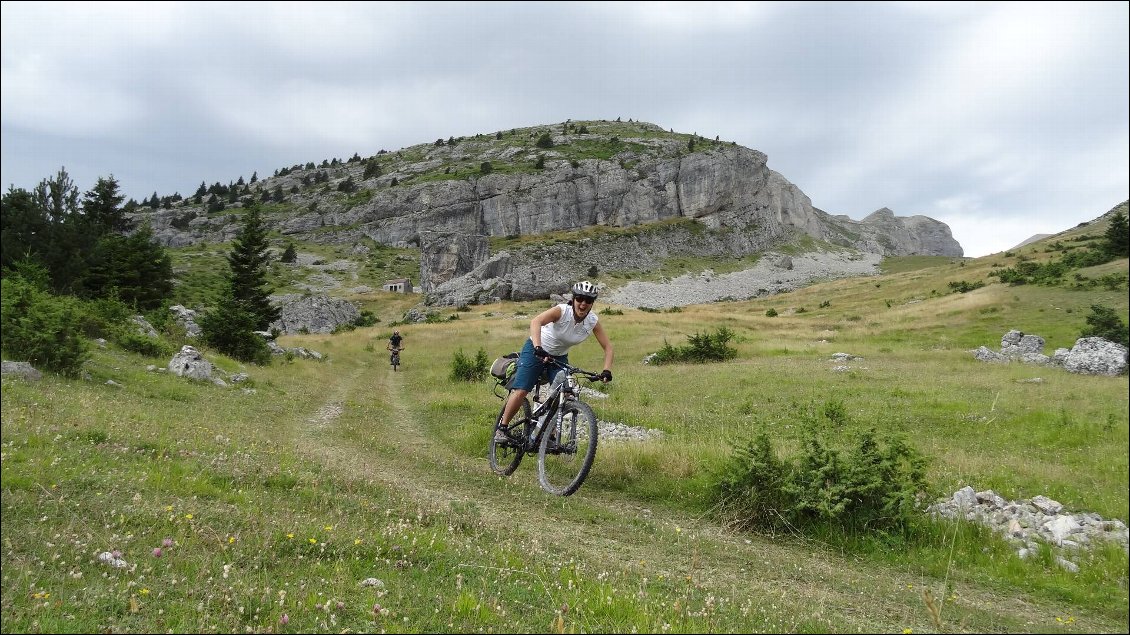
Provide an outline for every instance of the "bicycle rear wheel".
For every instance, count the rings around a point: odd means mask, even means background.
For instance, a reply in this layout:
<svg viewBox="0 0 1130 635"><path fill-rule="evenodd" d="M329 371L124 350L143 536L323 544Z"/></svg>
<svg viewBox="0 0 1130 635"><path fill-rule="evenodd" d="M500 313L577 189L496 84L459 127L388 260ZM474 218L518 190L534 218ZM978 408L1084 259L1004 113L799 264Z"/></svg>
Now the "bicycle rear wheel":
<svg viewBox="0 0 1130 635"><path fill-rule="evenodd" d="M499 475L507 476L513 473L519 465L525 453L523 447L518 444L524 443L526 425L532 416L529 400L524 398L520 410L516 412L506 430L509 436L514 438L515 442L501 443L495 440L495 432L497 428L497 422L501 420L505 405L495 419L495 425L491 430L491 438L488 448L488 457L491 469Z"/></svg>
<svg viewBox="0 0 1130 635"><path fill-rule="evenodd" d="M581 486L592 466L596 454L598 435L598 425L596 416L587 404L576 400L567 402L563 405L560 429L552 425L542 433L538 456L539 481L544 491L561 496L571 495Z"/></svg>

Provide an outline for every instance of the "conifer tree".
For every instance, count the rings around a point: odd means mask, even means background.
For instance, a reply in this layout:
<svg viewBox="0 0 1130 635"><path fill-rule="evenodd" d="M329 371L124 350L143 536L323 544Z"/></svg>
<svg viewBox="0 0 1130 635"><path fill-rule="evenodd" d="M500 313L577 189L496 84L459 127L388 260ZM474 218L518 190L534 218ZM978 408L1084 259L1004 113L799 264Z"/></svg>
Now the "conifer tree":
<svg viewBox="0 0 1130 635"><path fill-rule="evenodd" d="M24 189L11 186L9 190L0 200L0 264L6 269L22 259L30 259L46 266L43 250L50 238L52 226L44 211L36 204L32 193Z"/></svg>
<svg viewBox="0 0 1130 635"><path fill-rule="evenodd" d="M1130 227L1127 216L1120 208L1112 215L1109 226L1104 235L1105 241L1104 250L1112 257L1127 257L1130 253Z"/></svg>
<svg viewBox="0 0 1130 635"><path fill-rule="evenodd" d="M78 204L79 191L66 171L65 167L61 167L55 178L44 179L36 188L33 193L37 205L46 212L48 218L55 222L61 222L71 216L75 215L79 209Z"/></svg>
<svg viewBox="0 0 1130 635"><path fill-rule="evenodd" d="M95 233L100 235L110 232L125 232L131 228L131 223L125 216L121 206L125 197L119 193L119 182L111 175L107 177L100 177L93 188L85 193L81 205L83 213L87 222Z"/></svg>
<svg viewBox="0 0 1130 635"><path fill-rule="evenodd" d="M267 232L261 218L259 206L253 203L244 215L242 228L233 243L232 250L227 257L230 269L229 284L229 292L233 298L255 317L255 325L258 330L266 330L270 324L279 318L280 310L268 301L271 290L268 286L266 276L270 258L268 250Z"/></svg>
<svg viewBox="0 0 1130 635"><path fill-rule="evenodd" d="M112 233L106 235L99 239L90 258L90 269L85 281L86 292L94 297L106 297L115 296L122 301L141 310L152 310L160 307L163 301L169 297L173 289L171 259L162 246L154 240L150 226L144 223L139 230L128 236Z"/></svg>
<svg viewBox="0 0 1130 635"><path fill-rule="evenodd" d="M270 361L270 353L265 341L253 332L267 329L271 323L279 318L280 310L270 304L268 286L265 278L269 255L267 249L266 230L262 222L258 204L251 204L245 213L242 226L227 257L230 269L228 283L218 299L217 306L207 313L200 323L204 340L225 354L244 361L265 364Z"/></svg>

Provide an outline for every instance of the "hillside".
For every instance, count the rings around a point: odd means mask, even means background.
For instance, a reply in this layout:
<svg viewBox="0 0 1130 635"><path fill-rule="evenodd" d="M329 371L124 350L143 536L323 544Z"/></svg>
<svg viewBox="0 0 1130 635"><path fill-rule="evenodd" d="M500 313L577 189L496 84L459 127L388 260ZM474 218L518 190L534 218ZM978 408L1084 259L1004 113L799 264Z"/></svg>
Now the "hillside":
<svg viewBox="0 0 1130 635"><path fill-rule="evenodd" d="M401 372L391 373L382 347L414 297L355 289L411 264L411 248L382 249L359 260L357 268L331 267L349 248L303 243L304 265L278 269L290 288L338 283L330 292L356 299L383 320L375 326L331 335L285 335L281 343L323 352L325 360L279 359L267 367L246 366L204 350L224 373L247 372L250 380L223 388L145 369L167 363L110 346L96 349L87 380L3 378L3 608L5 632L359 632L1045 632L1125 632L1129 610L1125 549L1044 550L1025 560L1006 541L972 525L922 523L907 534L741 531L710 497L716 474L739 445L760 431L770 434L782 454L798 449L805 426L814 424L844 440L873 427L882 435L901 435L928 458L926 500L948 496L966 484L1016 501L1042 494L1075 511L1128 520L1128 377L1081 376L1045 366L978 363L969 350L997 344L1010 328L1044 336L1049 348L1071 346L1096 303L1127 319L1127 259L1073 272L1056 284L1005 285L990 273L1022 263L1050 261L1099 239L1106 218L1009 252L983 258L891 257L878 275L830 281L771 296L658 310L598 302L597 309L616 347L615 379L592 404L601 419L663 431L648 442L602 442L592 474L576 495L563 499L542 493L530 458L509 479L492 476L484 455L498 405L489 384L451 381L454 355L497 355L517 348L543 301L505 302L440 311L435 322L397 325L407 339ZM720 364L653 366L640 361L667 343L723 326L735 332L736 358ZM178 255L181 274L202 290L209 284L194 261L210 261L214 246L187 248ZM598 364L598 346L586 341L571 358L584 368ZM1080 567L1074 574L1056 563L1061 552ZM831 357L840 351L856 357L845 364Z"/></svg>
<svg viewBox="0 0 1130 635"><path fill-rule="evenodd" d="M191 197L154 197L131 218L150 225L161 244L178 247L225 242L235 235L243 207L260 204L266 224L284 238L354 249L419 248L420 256L416 285L436 304L482 303L496 298L522 300L561 291L593 265L528 243L519 251L498 251L496 241L534 237L544 247L553 245L555 236L597 233L601 270L621 274L657 268L656 259L712 255L742 258L803 238L880 255L962 255L946 224L921 216L900 217L884 207L858 222L814 208L806 194L768 166L766 154L726 141L679 133L644 122L568 121L560 123L435 141L363 158L325 160L281 168L271 177L200 187Z"/></svg>

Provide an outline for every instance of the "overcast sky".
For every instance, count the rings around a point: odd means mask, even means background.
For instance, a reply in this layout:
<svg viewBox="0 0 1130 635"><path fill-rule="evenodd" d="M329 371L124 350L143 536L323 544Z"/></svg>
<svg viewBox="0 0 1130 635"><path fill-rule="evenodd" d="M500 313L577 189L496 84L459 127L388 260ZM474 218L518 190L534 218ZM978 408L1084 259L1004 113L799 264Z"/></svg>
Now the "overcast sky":
<svg viewBox="0 0 1130 635"><path fill-rule="evenodd" d="M194 192L200 183L228 182L299 163L372 154L445 138L575 120L629 118L739 144L768 154L768 166L805 191L816 208L857 219L885 206L900 216L925 215L947 223L969 257L1006 250L1034 234L1059 232L1096 217L1130 197L1130 34L1127 2L879 3L308 3L64 3L2 2L2 185L30 189L64 165L82 192L110 174L132 198Z"/></svg>

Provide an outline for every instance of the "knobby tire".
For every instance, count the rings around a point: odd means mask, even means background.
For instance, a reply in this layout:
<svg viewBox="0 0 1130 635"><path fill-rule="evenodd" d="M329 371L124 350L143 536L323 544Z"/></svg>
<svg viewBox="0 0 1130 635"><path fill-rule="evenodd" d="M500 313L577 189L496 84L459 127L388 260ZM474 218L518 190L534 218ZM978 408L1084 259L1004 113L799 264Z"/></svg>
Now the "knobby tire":
<svg viewBox="0 0 1130 635"><path fill-rule="evenodd" d="M539 482L545 491L560 496L569 496L580 488L592 467L596 453L598 437L598 422L590 406L580 401L566 401L562 408L561 438L557 439L552 425L542 433L538 455Z"/></svg>

